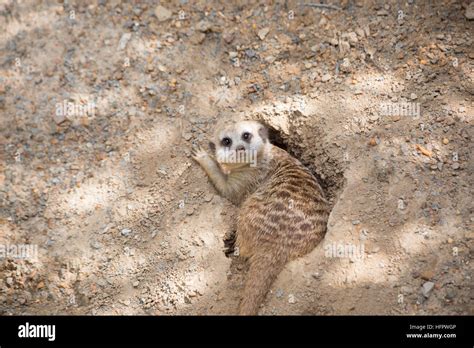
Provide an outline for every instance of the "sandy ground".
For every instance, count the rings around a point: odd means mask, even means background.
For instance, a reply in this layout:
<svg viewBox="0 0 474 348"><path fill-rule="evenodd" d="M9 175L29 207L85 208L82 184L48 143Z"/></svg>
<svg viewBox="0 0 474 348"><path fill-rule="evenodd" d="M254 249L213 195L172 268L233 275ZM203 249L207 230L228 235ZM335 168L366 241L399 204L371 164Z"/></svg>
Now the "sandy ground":
<svg viewBox="0 0 474 348"><path fill-rule="evenodd" d="M473 5L466 1L333 1L339 9L314 8L295 1L191 1L123 3L119 1L35 2L2 0L0 10L0 246L34 245L32 256L0 254L0 314L235 314L245 275L245 266L224 254L224 237L229 233L238 208L219 196L202 171L190 158L192 146L204 145L216 122L228 118L259 119L271 128L275 142L297 157L319 177L333 205L325 241L309 255L287 265L268 295L259 314L474 314L472 285L473 239L473 96L474 92Z"/></svg>

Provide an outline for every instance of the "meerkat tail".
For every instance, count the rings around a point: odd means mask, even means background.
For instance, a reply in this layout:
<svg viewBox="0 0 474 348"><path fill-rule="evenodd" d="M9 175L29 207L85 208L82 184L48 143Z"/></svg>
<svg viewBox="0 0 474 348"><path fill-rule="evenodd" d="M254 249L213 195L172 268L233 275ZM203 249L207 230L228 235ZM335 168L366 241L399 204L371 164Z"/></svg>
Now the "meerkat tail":
<svg viewBox="0 0 474 348"><path fill-rule="evenodd" d="M239 308L239 315L257 315L259 308L271 286L286 264L286 260L272 257L268 254L263 256L253 256L250 260L250 264L242 299Z"/></svg>

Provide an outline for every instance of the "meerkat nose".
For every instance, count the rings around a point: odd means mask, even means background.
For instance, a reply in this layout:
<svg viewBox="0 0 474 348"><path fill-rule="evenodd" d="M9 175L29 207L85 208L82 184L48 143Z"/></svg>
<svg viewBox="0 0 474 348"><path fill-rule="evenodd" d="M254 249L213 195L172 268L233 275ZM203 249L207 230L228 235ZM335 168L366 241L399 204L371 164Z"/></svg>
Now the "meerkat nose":
<svg viewBox="0 0 474 348"><path fill-rule="evenodd" d="M242 145L238 145L240 146L237 146L236 150L237 152L241 151L245 151L245 147Z"/></svg>

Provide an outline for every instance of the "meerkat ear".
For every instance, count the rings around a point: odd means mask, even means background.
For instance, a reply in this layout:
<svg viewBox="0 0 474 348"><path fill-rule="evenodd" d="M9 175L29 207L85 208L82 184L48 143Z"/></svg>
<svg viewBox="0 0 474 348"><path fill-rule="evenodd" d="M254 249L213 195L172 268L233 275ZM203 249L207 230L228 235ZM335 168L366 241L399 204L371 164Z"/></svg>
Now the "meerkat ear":
<svg viewBox="0 0 474 348"><path fill-rule="evenodd" d="M263 141L266 142L268 141L268 129L266 127L262 126L261 126L258 131L259 134Z"/></svg>
<svg viewBox="0 0 474 348"><path fill-rule="evenodd" d="M216 148L215 143L211 141L209 143L209 147L212 152L214 153Z"/></svg>

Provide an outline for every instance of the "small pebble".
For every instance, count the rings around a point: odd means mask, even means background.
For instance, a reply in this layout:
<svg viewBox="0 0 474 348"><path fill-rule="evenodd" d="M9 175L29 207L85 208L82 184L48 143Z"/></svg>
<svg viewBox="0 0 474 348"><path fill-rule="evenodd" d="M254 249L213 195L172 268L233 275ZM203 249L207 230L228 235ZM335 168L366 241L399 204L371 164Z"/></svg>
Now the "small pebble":
<svg viewBox="0 0 474 348"><path fill-rule="evenodd" d="M330 80L331 79L331 75L329 74L324 74L321 79L323 81L321 82L326 82Z"/></svg>
<svg viewBox="0 0 474 348"><path fill-rule="evenodd" d="M430 296L431 292L434 287L434 283L432 282L425 282L422 287L422 293L424 297L428 298Z"/></svg>
<svg viewBox="0 0 474 348"><path fill-rule="evenodd" d="M124 236L129 236L131 233L132 232L131 229L125 228L121 230L121 234Z"/></svg>
<svg viewBox="0 0 474 348"><path fill-rule="evenodd" d="M271 30L268 28L264 28L258 31L258 37L263 41L269 32Z"/></svg>
<svg viewBox="0 0 474 348"><path fill-rule="evenodd" d="M455 299L454 298L457 294L456 290L452 289L447 289L446 292L445 298L449 300Z"/></svg>

